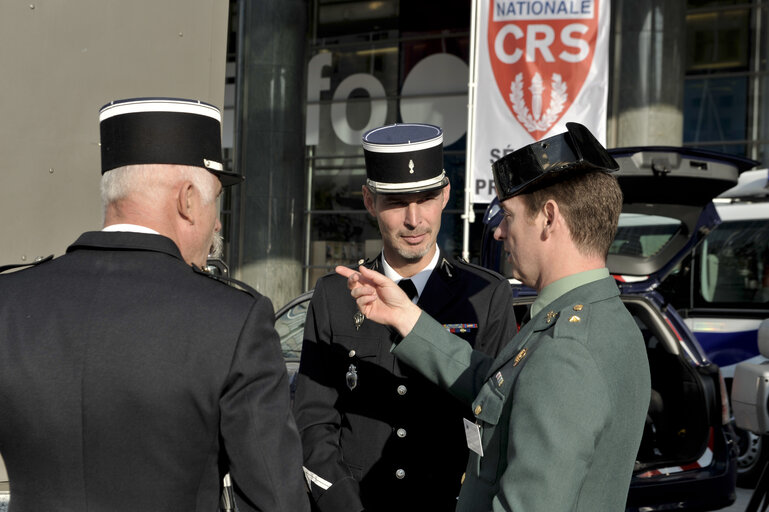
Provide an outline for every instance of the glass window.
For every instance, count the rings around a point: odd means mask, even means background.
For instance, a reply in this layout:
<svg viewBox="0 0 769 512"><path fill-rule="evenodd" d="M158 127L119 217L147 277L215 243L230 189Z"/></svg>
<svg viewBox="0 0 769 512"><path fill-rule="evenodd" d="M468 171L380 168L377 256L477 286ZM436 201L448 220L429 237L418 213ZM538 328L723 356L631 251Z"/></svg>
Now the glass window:
<svg viewBox="0 0 769 512"><path fill-rule="evenodd" d="M635 256L645 258L652 257L660 251L681 228L681 220L662 216L626 213L622 213L619 220L617 233L608 254Z"/></svg>
<svg viewBox="0 0 769 512"><path fill-rule="evenodd" d="M710 149L718 150L735 154L745 154L744 145L740 147L741 151L737 151L735 147L726 141L745 141L748 137L748 78L744 76L717 78L691 78L686 80L684 95L684 144L697 146L701 143L713 142L720 143L716 146L709 145Z"/></svg>
<svg viewBox="0 0 769 512"><path fill-rule="evenodd" d="M317 0L316 6L317 12L317 37L330 37L340 34L362 33L397 28L399 9L399 0L365 0L361 1L349 0Z"/></svg>
<svg viewBox="0 0 769 512"><path fill-rule="evenodd" d="M711 72L715 70L747 70L749 65L750 45L751 38L750 25L750 9L735 9L706 12L699 11L687 13L687 50L686 69L687 73L700 72Z"/></svg>
<svg viewBox="0 0 769 512"><path fill-rule="evenodd" d="M702 249L698 255L699 271L695 278L698 282L699 297L707 304L727 306L740 303L747 307L751 304L764 304L769 302L769 219L756 219L725 222L715 229L703 243Z"/></svg>
<svg viewBox="0 0 769 512"><path fill-rule="evenodd" d="M744 0L687 0L687 8L692 9L706 7L716 7L721 6L736 5L744 2Z"/></svg>
<svg viewBox="0 0 769 512"><path fill-rule="evenodd" d="M759 154L763 129L759 124L764 117L755 115L762 109L757 67L765 67L760 58L766 52L756 44L766 44L757 32L757 8L743 1L727 0L688 0L687 5L686 28L687 38L685 64L686 76L683 101L684 127L683 141L685 145L756 158Z"/></svg>
<svg viewBox="0 0 769 512"><path fill-rule="evenodd" d="M376 25L364 16L365 6L373 7L374 2L318 0L317 30L308 67L308 175L311 193L308 207L306 276L307 288L312 288L317 279L338 264L355 264L359 259L375 257L381 250L381 239L376 221L365 210L361 189L365 182L365 164L359 139L370 128L396 122L426 122L440 125L444 130L444 168L451 182L451 195L443 215L438 245L451 255L458 256L462 251L467 97L467 63L469 56L469 0L449 0L445 2L394 2L388 12L399 20L396 25ZM476 221L470 228L471 261L478 261L482 224ZM486 205L477 205L476 217L481 218ZM347 21L342 22L344 9L350 10ZM344 30L335 28L335 23L342 23Z"/></svg>

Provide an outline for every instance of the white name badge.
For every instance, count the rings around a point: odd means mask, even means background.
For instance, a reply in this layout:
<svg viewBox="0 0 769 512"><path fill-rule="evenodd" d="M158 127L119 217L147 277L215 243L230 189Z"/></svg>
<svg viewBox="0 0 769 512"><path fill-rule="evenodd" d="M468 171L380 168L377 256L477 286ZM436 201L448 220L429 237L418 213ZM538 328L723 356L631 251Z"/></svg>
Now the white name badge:
<svg viewBox="0 0 769 512"><path fill-rule="evenodd" d="M463 418L468 448L482 457L483 455L483 451L479 426L465 418Z"/></svg>

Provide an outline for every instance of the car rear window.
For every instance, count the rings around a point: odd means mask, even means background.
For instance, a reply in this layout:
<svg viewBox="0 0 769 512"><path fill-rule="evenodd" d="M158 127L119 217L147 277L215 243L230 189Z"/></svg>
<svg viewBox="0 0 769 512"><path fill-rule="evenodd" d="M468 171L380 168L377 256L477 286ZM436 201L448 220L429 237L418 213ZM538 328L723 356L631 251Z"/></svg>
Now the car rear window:
<svg viewBox="0 0 769 512"><path fill-rule="evenodd" d="M632 256L646 258L654 256L666 245L681 228L682 224L680 220L663 216L632 213L621 213L616 236L609 250L609 254Z"/></svg>

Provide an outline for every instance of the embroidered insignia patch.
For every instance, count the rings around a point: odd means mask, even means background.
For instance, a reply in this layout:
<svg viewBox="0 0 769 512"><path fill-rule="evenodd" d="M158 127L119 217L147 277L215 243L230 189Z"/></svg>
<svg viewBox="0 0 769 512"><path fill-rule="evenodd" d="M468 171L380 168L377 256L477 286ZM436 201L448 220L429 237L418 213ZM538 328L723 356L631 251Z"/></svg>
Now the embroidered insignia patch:
<svg viewBox="0 0 769 512"><path fill-rule="evenodd" d="M552 310L548 312L546 316L546 322L549 323L553 320L558 316L558 313Z"/></svg>

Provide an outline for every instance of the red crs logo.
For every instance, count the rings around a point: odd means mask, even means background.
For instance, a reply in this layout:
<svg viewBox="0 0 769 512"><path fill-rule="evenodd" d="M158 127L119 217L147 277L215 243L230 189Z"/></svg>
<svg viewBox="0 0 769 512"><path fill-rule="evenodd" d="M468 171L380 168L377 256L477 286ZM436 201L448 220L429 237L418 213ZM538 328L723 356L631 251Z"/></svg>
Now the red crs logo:
<svg viewBox="0 0 769 512"><path fill-rule="evenodd" d="M489 0L491 4L487 30L490 61L498 88L517 121L537 140L541 139L563 115L581 90L592 64L598 33L598 0Z"/></svg>

